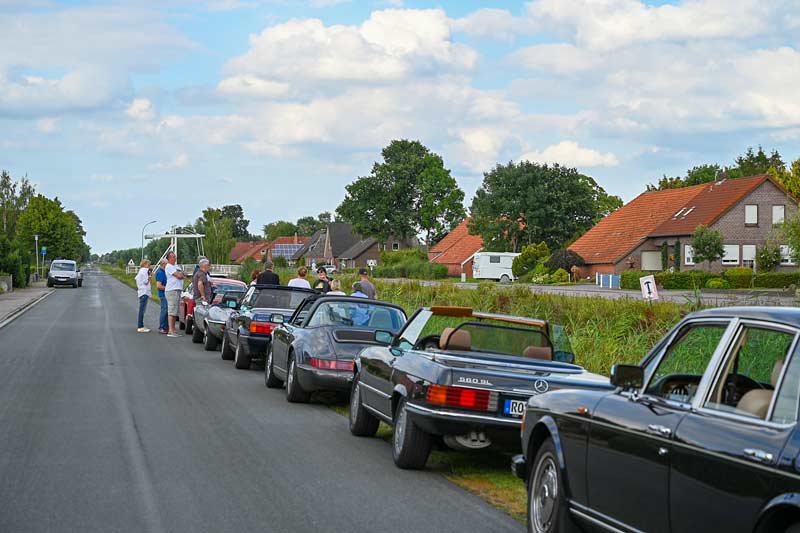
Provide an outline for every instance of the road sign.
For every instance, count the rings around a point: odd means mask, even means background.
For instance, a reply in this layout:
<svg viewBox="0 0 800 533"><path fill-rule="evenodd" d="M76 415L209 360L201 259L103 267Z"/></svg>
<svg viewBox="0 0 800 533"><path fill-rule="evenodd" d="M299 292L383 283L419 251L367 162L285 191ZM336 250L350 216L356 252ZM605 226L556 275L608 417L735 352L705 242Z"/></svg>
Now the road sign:
<svg viewBox="0 0 800 533"><path fill-rule="evenodd" d="M642 295L644 299L650 301L658 299L658 295L655 278L652 274L648 276L640 277L640 284Z"/></svg>
<svg viewBox="0 0 800 533"><path fill-rule="evenodd" d="M46 246L42 246L41 249L41 254L44 255L47 253L47 248Z"/></svg>

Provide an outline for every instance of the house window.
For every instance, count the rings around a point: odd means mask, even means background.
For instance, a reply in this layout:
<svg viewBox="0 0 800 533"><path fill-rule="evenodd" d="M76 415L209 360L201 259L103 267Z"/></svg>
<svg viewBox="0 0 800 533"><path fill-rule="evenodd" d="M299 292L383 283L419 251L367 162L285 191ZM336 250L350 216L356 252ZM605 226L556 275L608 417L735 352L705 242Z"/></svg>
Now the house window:
<svg viewBox="0 0 800 533"><path fill-rule="evenodd" d="M489 259L490 261L488 262L499 264L501 261L501 257L499 256L490 256Z"/></svg>
<svg viewBox="0 0 800 533"><path fill-rule="evenodd" d="M756 245L742 245L742 265L753 269L755 261L756 253Z"/></svg>
<svg viewBox="0 0 800 533"><path fill-rule="evenodd" d="M781 257L780 264L790 266L795 265L795 262L792 256L792 251L788 245L780 245L779 250L780 248L780 253Z"/></svg>
<svg viewBox="0 0 800 533"><path fill-rule="evenodd" d="M745 225L750 226L756 226L758 223L758 205L752 204L750 205L745 205Z"/></svg>
<svg viewBox="0 0 800 533"><path fill-rule="evenodd" d="M724 253L722 259L722 265L739 265L739 245L733 245L724 245Z"/></svg>
<svg viewBox="0 0 800 533"><path fill-rule="evenodd" d="M780 224L784 222L785 212L785 205L772 205L772 221L773 225Z"/></svg>
<svg viewBox="0 0 800 533"><path fill-rule="evenodd" d="M684 264L688 266L695 265L694 259L693 248L691 245L684 245Z"/></svg>
<svg viewBox="0 0 800 533"><path fill-rule="evenodd" d="M393 242L392 245L392 250L395 251L399 251L400 249L400 243L398 242Z"/></svg>

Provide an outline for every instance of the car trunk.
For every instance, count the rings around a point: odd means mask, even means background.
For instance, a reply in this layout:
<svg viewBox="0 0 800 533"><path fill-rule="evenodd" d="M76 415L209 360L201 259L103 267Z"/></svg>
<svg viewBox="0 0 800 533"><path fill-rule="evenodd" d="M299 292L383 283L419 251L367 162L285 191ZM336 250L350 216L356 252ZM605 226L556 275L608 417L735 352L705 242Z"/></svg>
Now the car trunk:
<svg viewBox="0 0 800 533"><path fill-rule="evenodd" d="M354 360L355 357L364 347L377 344L374 339L375 334L375 330L370 329L332 328L329 332L332 338L335 354L337 360Z"/></svg>

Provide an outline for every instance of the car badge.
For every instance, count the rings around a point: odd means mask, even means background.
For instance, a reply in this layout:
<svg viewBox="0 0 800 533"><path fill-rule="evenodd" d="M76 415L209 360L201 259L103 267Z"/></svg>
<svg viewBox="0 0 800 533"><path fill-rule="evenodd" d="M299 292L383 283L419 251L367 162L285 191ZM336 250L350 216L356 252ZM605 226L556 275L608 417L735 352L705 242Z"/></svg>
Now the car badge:
<svg viewBox="0 0 800 533"><path fill-rule="evenodd" d="M537 394L541 394L547 392L549 389L549 385L547 381L543 380L538 380L534 382L534 387L533 385L534 390Z"/></svg>

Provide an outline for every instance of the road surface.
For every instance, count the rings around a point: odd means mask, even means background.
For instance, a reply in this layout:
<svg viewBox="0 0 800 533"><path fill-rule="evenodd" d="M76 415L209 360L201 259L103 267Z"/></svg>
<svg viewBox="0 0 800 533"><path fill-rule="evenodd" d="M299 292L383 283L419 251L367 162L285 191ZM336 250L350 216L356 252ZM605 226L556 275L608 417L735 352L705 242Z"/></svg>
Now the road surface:
<svg viewBox="0 0 800 533"><path fill-rule="evenodd" d="M280 391L266 389L260 371L237 371L216 352L207 352L187 338L170 339L156 333L140 334L135 331L136 293L105 274L88 272L82 289L63 288L0 331L0 531L130 531L171 532L274 531L278 532L411 531L522 531L524 526L435 473L400 471L392 462L389 444L380 440L350 437L346 419L322 405L289 405ZM156 324L157 307L152 305L146 318L151 326Z"/></svg>

